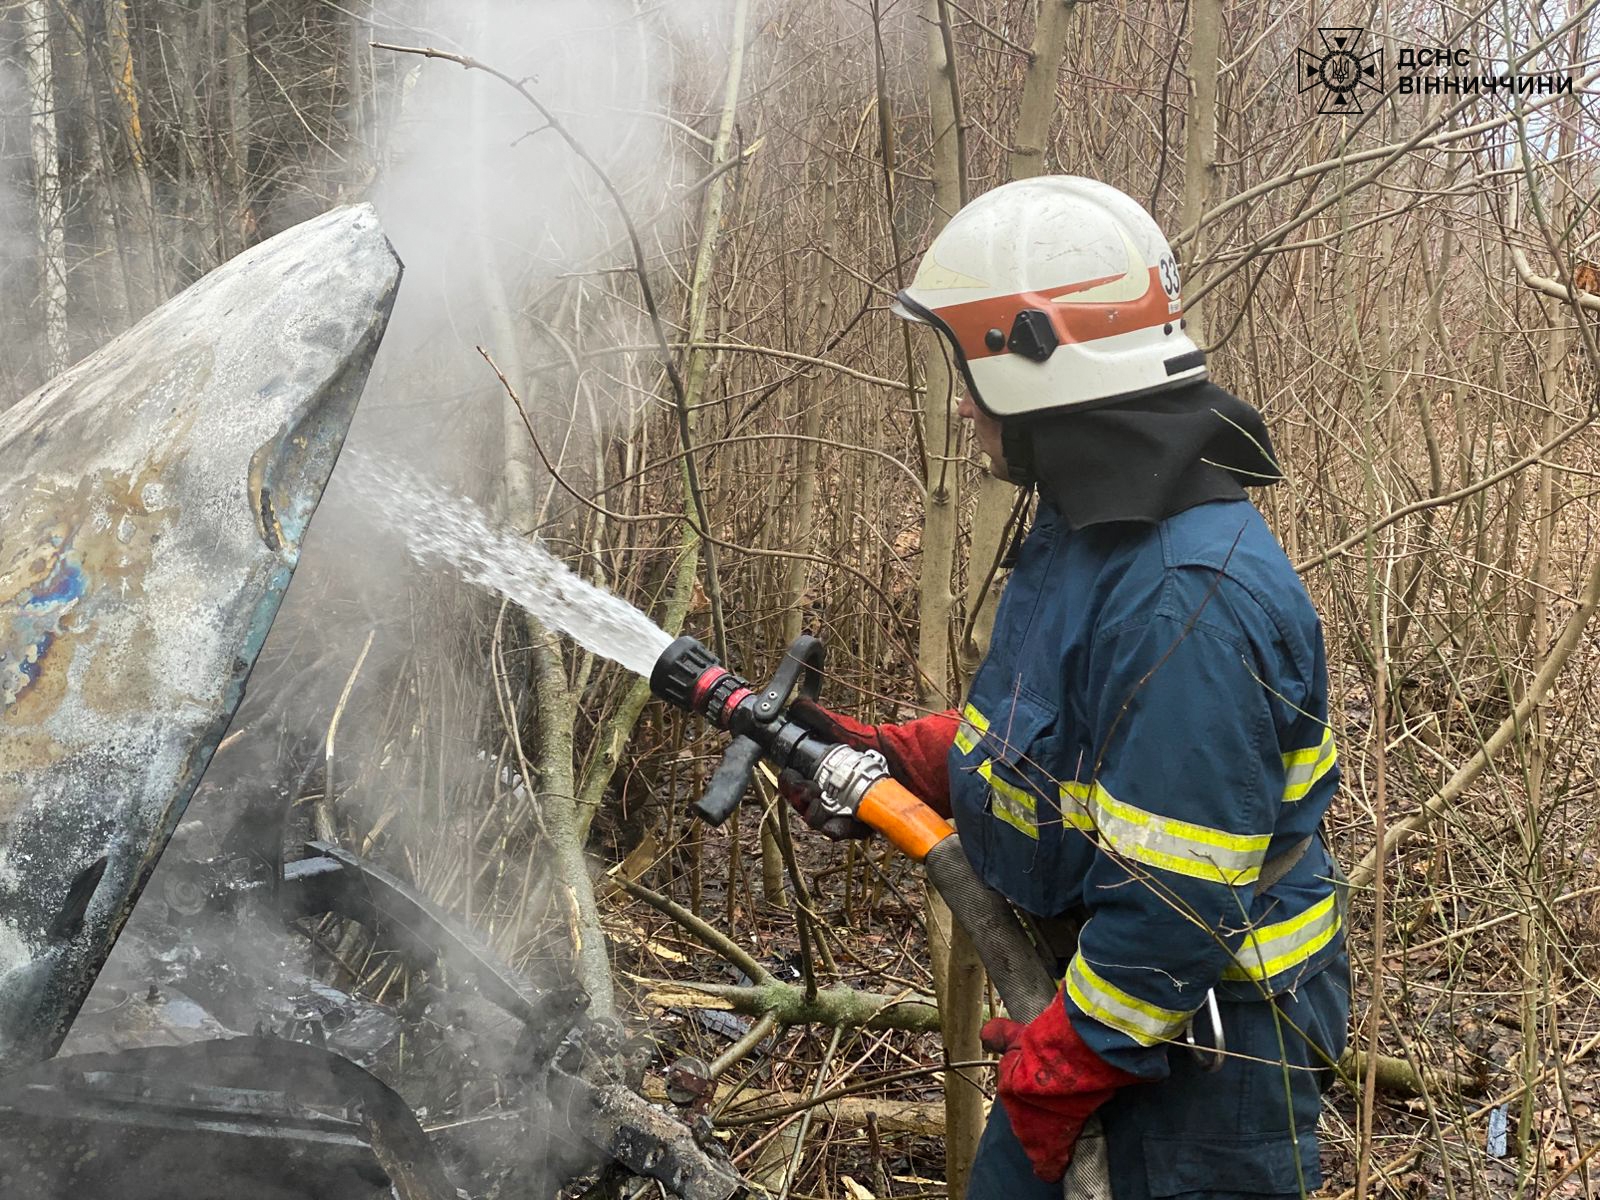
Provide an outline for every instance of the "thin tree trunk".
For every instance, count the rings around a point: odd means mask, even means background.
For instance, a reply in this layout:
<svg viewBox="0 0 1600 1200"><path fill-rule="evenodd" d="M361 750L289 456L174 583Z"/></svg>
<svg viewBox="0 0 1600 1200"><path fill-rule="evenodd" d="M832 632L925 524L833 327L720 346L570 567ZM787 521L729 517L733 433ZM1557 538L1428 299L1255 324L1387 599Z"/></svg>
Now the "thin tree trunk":
<svg viewBox="0 0 1600 1200"><path fill-rule="evenodd" d="M953 406L953 380L944 343L938 336L923 338L925 391L923 410L925 492L919 587L919 659L920 700L929 707L944 708L949 702L951 625L954 602L952 584L958 503L958 474L953 459L957 441ZM956 112L959 89L955 63L948 59L942 0L926 0L929 37L929 97L933 130L933 192L934 214L930 232L935 236L965 201Z"/></svg>
<svg viewBox="0 0 1600 1200"><path fill-rule="evenodd" d="M1056 111L1057 86L1071 20L1078 0L1040 0L1030 58L1024 80L1009 166L1010 180L1033 178L1044 172L1052 121ZM974 673L987 649L1001 587L994 576L1016 496L1016 487L985 472L977 484L978 498L972 521L965 628L959 642L958 667L964 682Z"/></svg>
<svg viewBox="0 0 1600 1200"><path fill-rule="evenodd" d="M985 1121L984 1094L979 1077L950 1069L948 1063L977 1061L985 1055L978 1035L983 1023L986 975L974 945L941 896L929 885L926 894L927 931L932 970L938 1001L941 1038L947 1068L944 1073L945 1149L945 1174L950 1198L964 1197Z"/></svg>
<svg viewBox="0 0 1600 1200"><path fill-rule="evenodd" d="M108 0L101 11L105 30L86 30L86 18L74 16L78 36L74 41L83 46L83 91L90 99L93 115L86 130L92 163L90 172L99 177L99 187L90 190L99 242L95 258L109 262L107 251L115 251L121 271L117 301L96 300L96 310L104 305L114 331L141 317L154 305L150 299L154 286L154 264L149 260L155 245L149 235L149 176L144 169L144 156L128 130L128 122L138 123L138 108L133 100L133 52L128 41L128 15L120 0ZM118 148L128 157L128 180L143 190L130 207L123 203L125 176L118 160ZM112 303L122 307L122 314L112 314ZM136 215L130 223L128 208Z"/></svg>
<svg viewBox="0 0 1600 1200"><path fill-rule="evenodd" d="M693 348L705 341L717 247L720 239L728 171L722 170L731 148L743 75L748 0L733 0L729 52L722 110L711 153L711 168L717 175L706 187L700 218L700 238L689 288L688 342ZM727 654L716 549L709 540L702 548L705 566L705 590L711 607L714 647L720 658ZM694 415L707 377L711 353L703 349L690 348L685 376L686 425L691 437L700 424ZM686 490L692 488L695 465L691 446L683 446Z"/></svg>
<svg viewBox="0 0 1600 1200"><path fill-rule="evenodd" d="M925 391L923 411L926 483L919 586L919 676L924 706L943 709L950 701L954 604L953 577L958 509L957 431L954 411L953 378L943 340L931 334L923 338ZM983 1053L978 1037L985 977L974 946L938 894L930 888L927 895L928 928L945 1054L950 1061L971 1061ZM959 82L946 0L928 0L929 94L933 133L934 235L967 200ZM963 1196L984 1122L983 1093L968 1080L945 1073L945 1172L951 1197Z"/></svg>
<svg viewBox="0 0 1600 1200"><path fill-rule="evenodd" d="M710 352L698 347L705 340L714 270L722 223L726 184L731 172L721 169L728 161L736 124L738 100L743 78L748 0L732 0L730 46L721 117L711 150L711 164L716 175L705 188L700 219L700 238L688 287L687 318L689 352L684 377L683 411L680 415L680 448L684 453L682 467L685 511L697 512L694 441L700 422L696 414L707 377ZM727 651L715 546L699 536L693 523L685 521L671 591L660 622L665 629L678 631L687 614L697 570L704 556L705 588L711 607L714 649L726 659ZM636 680L600 740L601 752L595 755L582 784L581 830L587 831L601 796L623 754L627 738L651 694L646 680ZM740 871L736 813L731 850L730 880ZM699 856L702 836L697 832L691 844L691 855Z"/></svg>
<svg viewBox="0 0 1600 1200"><path fill-rule="evenodd" d="M1194 228L1205 210L1216 170L1217 92L1222 14L1220 0L1191 0L1192 38L1190 69L1192 87L1185 130L1185 173L1181 224L1184 229ZM1189 332L1196 342L1205 344L1205 328L1199 302L1187 307L1184 314L1190 326ZM1190 261L1198 261L1200 239L1198 230L1189 248Z"/></svg>
<svg viewBox="0 0 1600 1200"><path fill-rule="evenodd" d="M835 303L832 286L834 237L837 214L837 160L830 157L824 170L822 227L805 309L815 314L816 329L830 331L834 321ZM791 545L804 550L814 545L818 443L813 440L799 442L792 507L793 519ZM803 630L805 591L810 561L793 557L784 566L782 643L789 646ZM788 906L775 820L763 825L763 886L768 903L781 907ZM811 440L820 436L822 411L828 400L815 374L806 376L796 391L802 437ZM828 95L828 71L823 67L823 95Z"/></svg>
<svg viewBox="0 0 1600 1200"><path fill-rule="evenodd" d="M229 191L229 207L233 218L227 233L230 254L246 247L255 240L256 220L250 196L251 180L249 162L251 139L251 49L248 30L249 0L222 0L224 74L226 90L225 180Z"/></svg>
<svg viewBox="0 0 1600 1200"><path fill-rule="evenodd" d="M40 305L43 317L46 376L55 376L67 366L69 357L67 310L68 296L64 216L60 174L54 76L47 0L28 0L23 7L24 32L23 43L29 91L31 149L34 167L35 207L40 249Z"/></svg>
<svg viewBox="0 0 1600 1200"><path fill-rule="evenodd" d="M144 283L152 290L156 303L165 298L167 292L154 197L145 151L143 126L130 37L126 0L105 0L105 51L117 126L128 156L128 168L133 178L141 206L140 224L147 240L150 276Z"/></svg>
<svg viewBox="0 0 1600 1200"><path fill-rule="evenodd" d="M1549 937L1544 924L1543 821L1547 776L1554 761L1548 705L1534 707L1528 736L1525 807L1519 830L1523 840L1524 861L1518 877L1523 904L1518 923L1523 975L1521 1012L1522 1036L1521 1072L1526 1086L1515 1136L1519 1169L1515 1194L1520 1198L1537 1178L1537 1153L1531 1162L1538 1096L1534 1081L1541 1070L1540 1003L1547 999L1545 949ZM1535 554L1531 576L1531 632L1533 653L1542 654L1549 642L1553 542L1558 521L1555 469L1546 461L1539 466L1535 512ZM1570 340L1568 309L1540 296L1536 306L1545 313L1551 329L1538 376L1544 412L1539 439L1541 446L1553 439L1560 425L1561 386ZM1571 116L1559 126L1558 157L1563 162L1572 153L1576 123ZM1580 45L1581 30L1574 30L1574 52ZM1570 229L1579 214L1565 213Z"/></svg>
<svg viewBox="0 0 1600 1200"><path fill-rule="evenodd" d="M542 800L544 826L550 836L553 868L568 924L576 980L590 997L590 1012L610 1016L615 1005L608 955L580 830L584 823L576 798L573 733L575 713L573 697L568 685L559 634L543 633L532 646L535 694L538 702L539 726L535 762Z"/></svg>
<svg viewBox="0 0 1600 1200"><path fill-rule="evenodd" d="M1032 178L1044 173L1051 126L1056 112L1056 95L1060 69L1063 61L1069 24L1079 0L1039 0L1035 32L1023 86L1009 167L1009 177L1013 180Z"/></svg>
<svg viewBox="0 0 1600 1200"><path fill-rule="evenodd" d="M173 67L165 77L186 134L181 141L174 217L180 233L177 258L178 285L220 262L221 224L214 168L210 155L203 153L205 124L202 118L200 81L202 66L211 57L203 49L209 45L209 11L192 11L177 3L167 6L166 17L175 48ZM191 219L187 210L191 200L198 210L199 220Z"/></svg>

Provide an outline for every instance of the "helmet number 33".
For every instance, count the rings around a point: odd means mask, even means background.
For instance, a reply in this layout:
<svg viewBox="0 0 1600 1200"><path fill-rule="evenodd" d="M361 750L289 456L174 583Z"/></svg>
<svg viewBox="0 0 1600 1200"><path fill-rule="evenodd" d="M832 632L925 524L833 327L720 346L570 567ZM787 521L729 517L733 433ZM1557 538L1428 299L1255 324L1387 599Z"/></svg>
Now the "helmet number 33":
<svg viewBox="0 0 1600 1200"><path fill-rule="evenodd" d="M1158 264L1158 268L1162 285L1165 292L1169 297L1176 299L1180 293L1180 279L1178 266L1174 257L1169 254L1161 257Z"/></svg>

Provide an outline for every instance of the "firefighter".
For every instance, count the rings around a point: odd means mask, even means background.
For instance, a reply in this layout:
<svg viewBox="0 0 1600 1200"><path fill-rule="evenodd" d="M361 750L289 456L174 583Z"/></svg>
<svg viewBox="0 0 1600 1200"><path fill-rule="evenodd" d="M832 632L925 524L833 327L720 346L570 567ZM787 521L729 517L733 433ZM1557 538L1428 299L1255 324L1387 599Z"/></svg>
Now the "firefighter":
<svg viewBox="0 0 1600 1200"><path fill-rule="evenodd" d="M895 311L941 334L966 387L959 406L998 475L1037 494L1037 515L1019 548L996 613L991 644L962 708L896 725L867 726L805 702L790 711L823 735L884 754L895 776L954 820L975 871L1030 918L1061 961L1059 999L1031 1024L990 1020L982 1036L999 1057L997 1094L971 1175L968 1197L1055 1200L1084 1123L1097 1113L1114 1200L1304 1196L1321 1184L1316 1132L1321 1096L1345 1042L1349 1000L1341 879L1320 830L1339 777L1320 621L1285 553L1244 491L1282 478L1257 411L1208 380L1204 355L1186 332L1178 266L1168 242L1142 206L1109 185L1080 177L1047 177L1005 184L965 206L933 241ZM864 831L818 809L816 787L787 776L784 790L809 823L838 838Z"/></svg>

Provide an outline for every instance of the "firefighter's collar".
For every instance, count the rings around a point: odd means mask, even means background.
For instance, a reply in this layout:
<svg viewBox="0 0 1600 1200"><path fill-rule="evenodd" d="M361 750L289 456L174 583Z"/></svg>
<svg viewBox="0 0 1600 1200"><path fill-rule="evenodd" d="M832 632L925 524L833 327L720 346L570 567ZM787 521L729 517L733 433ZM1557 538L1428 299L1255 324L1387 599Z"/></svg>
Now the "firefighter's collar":
<svg viewBox="0 0 1600 1200"><path fill-rule="evenodd" d="M1054 414L1023 422L1008 419L1003 426L1005 453L1017 483L1035 482L1044 501L1073 529L1116 522L1155 523L1204 502L1244 498L1243 487L1267 486L1283 479L1259 411L1208 380L1182 387L1080 411Z"/></svg>

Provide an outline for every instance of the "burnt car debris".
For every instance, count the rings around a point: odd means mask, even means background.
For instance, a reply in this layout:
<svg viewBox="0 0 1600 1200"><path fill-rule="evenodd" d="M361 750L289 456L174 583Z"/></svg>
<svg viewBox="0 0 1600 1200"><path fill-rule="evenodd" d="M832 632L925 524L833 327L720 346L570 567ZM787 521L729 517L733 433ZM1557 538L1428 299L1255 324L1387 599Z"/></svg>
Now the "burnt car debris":
<svg viewBox="0 0 1600 1200"><path fill-rule="evenodd" d="M292 861L236 854L227 830L174 833L235 712L348 429L397 291L402 268L369 206L329 212L239 255L0 417L0 1195L10 1198L116 1195L121 1200L227 1195L458 1200L475 1163L514 1143L521 1175L497 1181L496 1194L548 1194L601 1164L601 1187L636 1176L686 1200L729 1200L743 1185L716 1142L637 1094L650 1047L589 1012L581 991L533 986L462 924L396 876L328 842L312 842ZM240 930L268 948L330 916L372 930L415 975L402 1004L376 1003L265 953L246 960L225 952ZM437 1046L457 1070L492 1073L496 1110L433 1124L373 1072L398 1049ZM101 974L137 903L138 972Z"/></svg>

